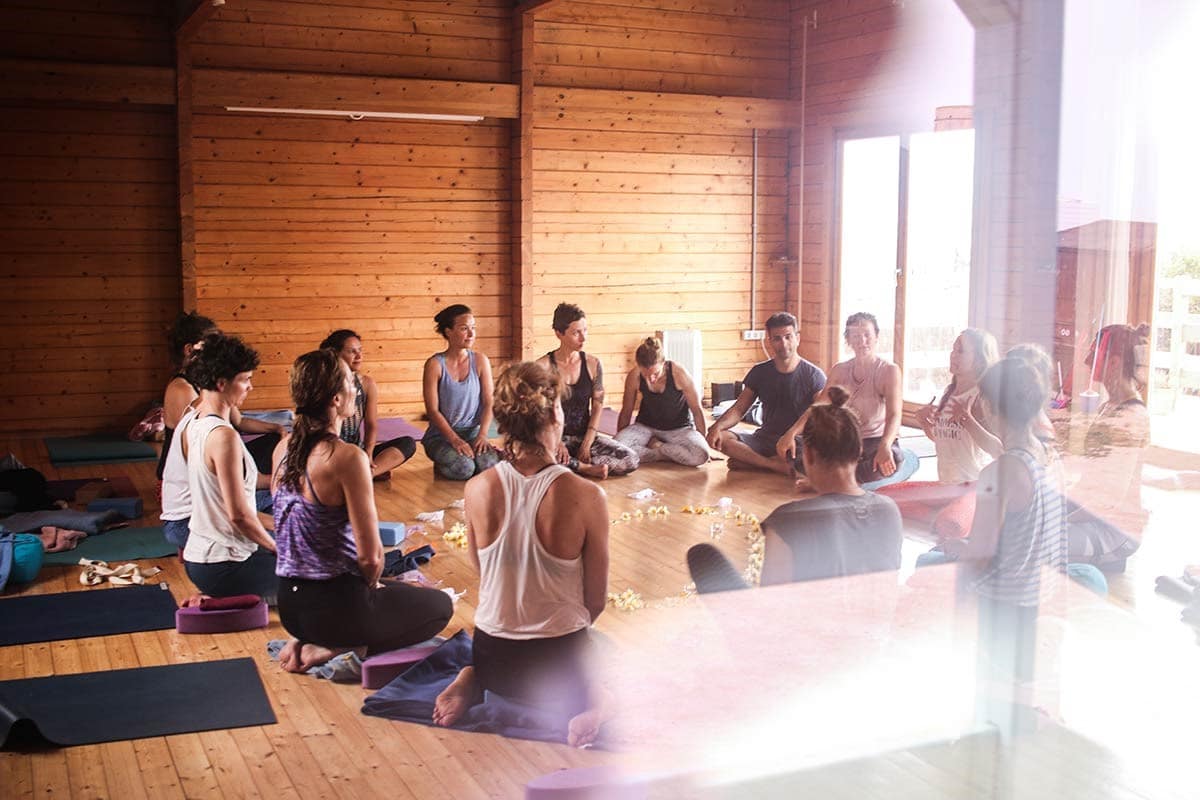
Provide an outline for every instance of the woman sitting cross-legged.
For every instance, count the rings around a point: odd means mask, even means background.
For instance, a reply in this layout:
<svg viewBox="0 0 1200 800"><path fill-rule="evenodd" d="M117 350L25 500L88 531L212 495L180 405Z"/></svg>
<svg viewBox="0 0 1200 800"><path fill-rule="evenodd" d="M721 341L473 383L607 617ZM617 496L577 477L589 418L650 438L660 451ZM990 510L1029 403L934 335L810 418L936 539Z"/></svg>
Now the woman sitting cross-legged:
<svg viewBox="0 0 1200 800"><path fill-rule="evenodd" d="M568 743L579 746L594 740L604 716L598 690L589 677L589 627L605 608L608 564L608 516L604 491L556 463L563 423L558 376L537 363L519 363L508 368L497 378L495 409L509 459L471 479L465 486L465 509L472 556L481 572L472 661L437 698L432 721L441 726L452 726L486 691L551 711L569 719Z"/></svg>
<svg viewBox="0 0 1200 800"><path fill-rule="evenodd" d="M860 423L863 438L862 451L856 473L858 483L868 483L892 476L904 457L897 441L901 421L902 399L902 379L900 367L875 353L880 328L874 315L864 312L850 314L846 321L844 339L855 354L852 358L834 365L829 371L827 385L841 385L850 392L846 405L854 411ZM794 435L785 438L791 443Z"/></svg>
<svg viewBox="0 0 1200 800"><path fill-rule="evenodd" d="M319 350L301 355L292 365L291 391L297 418L290 438L276 449L273 480L278 560L280 621L292 638L280 653L280 663L287 671L300 672L324 663L342 651L355 650L360 656L395 649L423 641L443 630L453 614L452 600L444 592L398 583L380 583L384 557L378 526L369 461L363 450L338 438L344 420L356 413L356 389L350 368L330 350Z"/></svg>
<svg viewBox="0 0 1200 800"><path fill-rule="evenodd" d="M186 369L187 380L200 391L194 415L180 431L182 456L186 465L190 503L189 534L182 554L188 576L201 593L215 597L257 593L273 604L276 593L275 542L260 521L254 504L258 474L254 460L231 423L231 413L242 405L252 387L251 378L258 363L258 354L237 338L211 333Z"/></svg>
<svg viewBox="0 0 1200 800"><path fill-rule="evenodd" d="M421 442L438 475L453 480L464 480L495 465L500 457L487 438L493 415L493 391L491 366L488 357L471 349L476 337L476 323L470 307L456 303L444 309L434 317L438 332L447 340L446 350L429 358L424 366L423 393L429 427Z"/></svg>
<svg viewBox="0 0 1200 800"><path fill-rule="evenodd" d="M351 370L355 389L353 413L344 419L339 434L342 440L360 447L367 453L373 479L382 481L389 478L392 470L405 463L415 453L416 445L412 437L400 436L381 443L377 442L378 430L378 390L374 379L360 372L363 356L363 342L356 332L346 329L339 329L329 334L320 344L320 349L331 349L342 358Z"/></svg>
<svg viewBox="0 0 1200 800"><path fill-rule="evenodd" d="M635 353L636 367L627 374L616 440L634 450L643 464L663 459L688 466L699 466L709 461L709 449L705 440L706 426L697 391L691 377L681 365L664 359L661 340L656 337L648 337L640 344ZM636 423L630 424L639 391L641 399Z"/></svg>
<svg viewBox="0 0 1200 800"><path fill-rule="evenodd" d="M894 499L905 518L928 524L933 535L940 540L964 537L969 529L975 506L975 484L981 471L999 449L998 439L987 429L981 410L979 381L989 366L997 361L998 352L995 340L986 330L967 328L955 340L949 359L950 383L936 407L932 402L917 411L917 421L936 447L938 481L911 481L884 487L879 492Z"/></svg>
<svg viewBox="0 0 1200 800"><path fill-rule="evenodd" d="M853 412L844 406L850 396L842 386L831 386L825 391L830 403L813 404L802 432L801 456L806 470L808 487L818 496L792 501L777 508L762 523L765 545L761 584L768 585L900 569L901 559L902 523L897 507L889 498L861 489L855 476L862 448L859 424ZM710 544L698 544L689 549L687 559L692 578L701 593L747 588L746 583L725 557Z"/></svg>

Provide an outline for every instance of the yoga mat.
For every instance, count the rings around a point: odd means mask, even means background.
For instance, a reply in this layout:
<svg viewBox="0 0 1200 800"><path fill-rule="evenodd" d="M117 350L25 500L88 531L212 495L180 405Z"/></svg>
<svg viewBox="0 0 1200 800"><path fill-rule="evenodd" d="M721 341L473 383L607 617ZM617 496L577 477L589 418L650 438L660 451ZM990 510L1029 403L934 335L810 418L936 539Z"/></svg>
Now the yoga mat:
<svg viewBox="0 0 1200 800"><path fill-rule="evenodd" d="M862 488L869 491L873 491L882 487L900 483L907 480L913 476L919 468L919 458L914 452L902 446L903 459L896 471L891 476L875 481L862 484Z"/></svg>
<svg viewBox="0 0 1200 800"><path fill-rule="evenodd" d="M276 723L276 719L252 658L234 659L13 680L0 682L0 736L5 750L55 746L62 747Z"/></svg>
<svg viewBox="0 0 1200 800"><path fill-rule="evenodd" d="M4 646L174 628L176 605L170 592L156 585L119 587L0 599L0 646Z"/></svg>
<svg viewBox="0 0 1200 800"><path fill-rule="evenodd" d="M459 631L424 660L414 665L377 692L364 700L362 714L396 720L431 725L434 700L450 683L462 668L471 663L472 643L465 631ZM467 710L452 728L465 731L495 733L508 737L550 742L566 743L568 719L559 715L509 700L486 691L482 700ZM598 741L596 747L604 747Z"/></svg>
<svg viewBox="0 0 1200 800"><path fill-rule="evenodd" d="M132 442L118 436L94 436L62 437L48 437L44 439L51 461L55 466L150 461L157 460L158 456L154 447L144 442Z"/></svg>
<svg viewBox="0 0 1200 800"><path fill-rule="evenodd" d="M111 562L121 562L177 555L177 548L165 540L162 527L119 528L83 539L75 549L56 553L45 553L43 565L76 565L81 558Z"/></svg>
<svg viewBox="0 0 1200 800"><path fill-rule="evenodd" d="M378 422L376 443L381 443L402 436L409 436L419 442L425 433L402 418L380 418Z"/></svg>

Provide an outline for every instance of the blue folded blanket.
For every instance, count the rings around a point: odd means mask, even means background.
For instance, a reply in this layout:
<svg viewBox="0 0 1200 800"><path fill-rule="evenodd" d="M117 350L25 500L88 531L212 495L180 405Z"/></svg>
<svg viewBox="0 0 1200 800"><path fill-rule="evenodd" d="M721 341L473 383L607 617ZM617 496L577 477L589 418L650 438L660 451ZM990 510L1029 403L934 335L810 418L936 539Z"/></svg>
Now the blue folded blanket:
<svg viewBox="0 0 1200 800"><path fill-rule="evenodd" d="M459 631L424 660L414 665L380 690L366 698L362 710L364 714L396 720L431 725L434 703L437 697L453 680L462 668L472 663L472 641L465 631ZM482 701L469 709L452 728L465 731L494 733L513 738L562 743L566 743L569 718L506 699L486 691Z"/></svg>

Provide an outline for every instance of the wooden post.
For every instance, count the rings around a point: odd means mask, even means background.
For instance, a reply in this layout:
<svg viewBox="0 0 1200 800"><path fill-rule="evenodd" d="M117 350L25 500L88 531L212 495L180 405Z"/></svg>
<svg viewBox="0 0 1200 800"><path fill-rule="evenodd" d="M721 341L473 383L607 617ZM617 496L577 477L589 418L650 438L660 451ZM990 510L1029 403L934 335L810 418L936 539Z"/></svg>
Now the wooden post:
<svg viewBox="0 0 1200 800"><path fill-rule="evenodd" d="M533 328L533 232L532 219L534 76L534 39L535 19L532 12L519 8L513 16L513 80L519 87L519 113L512 127L511 147L512 169L511 289L512 307L511 338L511 356L514 361L532 358L535 335Z"/></svg>

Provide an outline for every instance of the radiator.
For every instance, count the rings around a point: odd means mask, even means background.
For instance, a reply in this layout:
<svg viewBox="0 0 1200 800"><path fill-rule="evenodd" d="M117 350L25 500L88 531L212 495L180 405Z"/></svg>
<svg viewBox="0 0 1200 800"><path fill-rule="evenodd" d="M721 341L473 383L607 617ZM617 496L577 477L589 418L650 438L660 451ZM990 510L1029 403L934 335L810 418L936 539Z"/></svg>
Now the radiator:
<svg viewBox="0 0 1200 800"><path fill-rule="evenodd" d="M655 332L663 343L663 352L666 360L674 361L686 369L692 378L699 394L703 395L702 360L701 331L696 329L681 329L677 330L664 330Z"/></svg>

